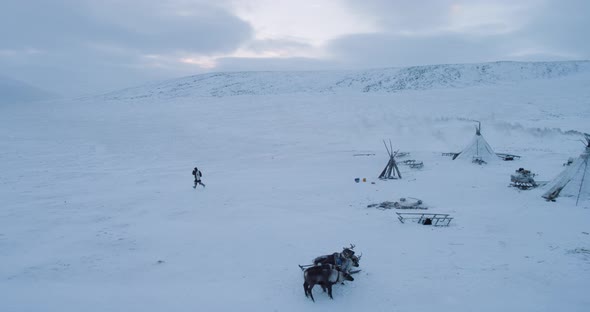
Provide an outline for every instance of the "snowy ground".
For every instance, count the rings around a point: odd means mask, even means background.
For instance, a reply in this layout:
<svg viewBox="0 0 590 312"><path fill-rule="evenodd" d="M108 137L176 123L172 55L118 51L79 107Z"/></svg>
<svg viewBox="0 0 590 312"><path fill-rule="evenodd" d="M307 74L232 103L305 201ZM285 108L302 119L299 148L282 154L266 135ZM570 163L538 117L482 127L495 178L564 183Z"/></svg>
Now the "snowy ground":
<svg viewBox="0 0 590 312"><path fill-rule="evenodd" d="M584 150L575 131L590 132L590 76L585 74L547 80L534 80L505 85L378 94L249 96L119 100L92 99L0 107L0 295L0 311L360 311L587 311L590 303L590 202L575 206L571 198L548 203L541 198L542 190L519 191L508 187L510 174L521 166L538 173L537 180L550 180L563 169L562 163ZM296 264L307 264L316 256L337 251L352 242L363 255L356 281L334 287L334 301L314 288L316 303L304 297L302 273ZM433 212L450 213L455 218L447 229L398 222L394 212L365 208L369 204L406 196L421 197ZM475 133L471 119L481 120L483 135L495 150L523 156L515 162L499 162L482 167L441 157L441 152L460 151ZM395 148L412 153L409 157L425 162L420 171L401 166L403 180L383 181L375 179L388 161L381 139L391 139ZM200 166L207 188L192 189L192 167ZM356 177L369 179L367 183L354 183ZM352 156L372 152L375 156Z"/></svg>

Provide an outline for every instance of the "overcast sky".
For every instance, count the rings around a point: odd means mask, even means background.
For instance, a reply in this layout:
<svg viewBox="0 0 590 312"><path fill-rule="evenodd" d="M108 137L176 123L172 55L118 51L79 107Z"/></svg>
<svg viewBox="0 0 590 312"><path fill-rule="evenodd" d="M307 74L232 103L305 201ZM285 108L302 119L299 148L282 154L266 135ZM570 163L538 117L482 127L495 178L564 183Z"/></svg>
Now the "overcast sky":
<svg viewBox="0 0 590 312"><path fill-rule="evenodd" d="M138 85L151 81L215 71L356 69L446 63L466 63L502 60L569 60L590 59L590 0L405 0L104 0L0 0L0 75L16 79L68 96L110 90Z"/></svg>

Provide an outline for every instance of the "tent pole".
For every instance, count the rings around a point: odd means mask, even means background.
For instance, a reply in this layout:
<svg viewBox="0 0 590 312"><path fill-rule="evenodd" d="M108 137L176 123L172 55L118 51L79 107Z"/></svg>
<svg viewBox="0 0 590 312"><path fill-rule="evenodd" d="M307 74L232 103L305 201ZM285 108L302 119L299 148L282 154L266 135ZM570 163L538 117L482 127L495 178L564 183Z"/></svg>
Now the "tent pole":
<svg viewBox="0 0 590 312"><path fill-rule="evenodd" d="M390 148L388 148L385 140L383 140L383 142L385 146L388 153L388 155L392 156L391 155L391 153L389 149Z"/></svg>
<svg viewBox="0 0 590 312"><path fill-rule="evenodd" d="M586 158L585 163L584 171L582 176L582 180L580 184L579 190L576 202L576 207L578 204L579 200L582 189L582 187L584 183L586 173L588 165L588 158Z"/></svg>

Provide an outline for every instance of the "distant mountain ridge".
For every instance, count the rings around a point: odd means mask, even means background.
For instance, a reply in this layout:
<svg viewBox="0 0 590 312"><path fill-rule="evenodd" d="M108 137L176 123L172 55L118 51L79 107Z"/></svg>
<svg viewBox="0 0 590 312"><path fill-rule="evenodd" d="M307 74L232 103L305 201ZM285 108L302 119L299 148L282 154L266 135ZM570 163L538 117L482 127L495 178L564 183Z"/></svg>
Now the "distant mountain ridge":
<svg viewBox="0 0 590 312"><path fill-rule="evenodd" d="M549 79L567 76L583 72L590 73L590 61L534 62L517 62L501 61L488 63L432 65L352 71L331 71L233 72L211 73L186 77L113 92L103 95L108 99L126 99L156 97L161 98L169 98L195 96L200 97L217 97L243 95L269 95L303 93L360 93L397 92L407 90L422 90L444 88L456 88L507 83L537 79Z"/></svg>
<svg viewBox="0 0 590 312"><path fill-rule="evenodd" d="M17 103L23 103L44 100L48 100L58 98L59 96L55 94L36 87L20 81L5 77L0 76L0 104Z"/></svg>

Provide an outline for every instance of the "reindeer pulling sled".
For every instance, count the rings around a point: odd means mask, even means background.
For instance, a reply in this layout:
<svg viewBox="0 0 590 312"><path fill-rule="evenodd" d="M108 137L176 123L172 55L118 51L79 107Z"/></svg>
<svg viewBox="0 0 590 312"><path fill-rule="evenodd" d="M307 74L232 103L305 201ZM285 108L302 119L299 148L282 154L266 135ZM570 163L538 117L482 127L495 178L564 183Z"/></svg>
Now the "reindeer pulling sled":
<svg viewBox="0 0 590 312"><path fill-rule="evenodd" d="M310 297L315 302L312 292L313 287L317 284L321 286L324 292L328 291L328 295L332 300L332 285L346 281L355 281L351 275L359 272L362 270L353 270L354 267L359 267L359 263L362 255L356 256L354 250L355 245L351 244L350 247L343 247L343 251L317 257L313 260L313 264L305 265L299 265L304 274L304 283L303 285L306 297Z"/></svg>

